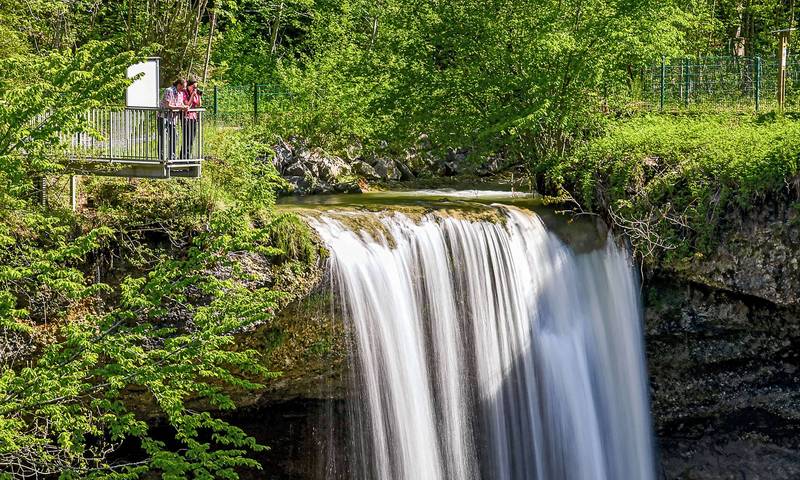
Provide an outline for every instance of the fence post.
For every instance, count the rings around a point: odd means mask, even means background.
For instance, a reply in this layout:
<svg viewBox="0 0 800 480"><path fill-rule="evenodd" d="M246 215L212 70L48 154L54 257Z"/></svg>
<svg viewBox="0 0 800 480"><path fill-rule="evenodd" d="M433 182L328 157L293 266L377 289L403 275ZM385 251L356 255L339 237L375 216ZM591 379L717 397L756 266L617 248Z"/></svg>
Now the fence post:
<svg viewBox="0 0 800 480"><path fill-rule="evenodd" d="M685 105L688 109L689 104L690 84L690 61L687 57L684 61L684 71Z"/></svg>
<svg viewBox="0 0 800 480"><path fill-rule="evenodd" d="M760 107L761 85L761 57L756 55L755 60L755 86L754 90L755 100L755 111L759 112Z"/></svg>
<svg viewBox="0 0 800 480"><path fill-rule="evenodd" d="M254 82L253 87L253 91L254 99L253 103L254 115L254 123L257 123L258 119L258 100L259 102L258 95L258 84Z"/></svg>
<svg viewBox="0 0 800 480"><path fill-rule="evenodd" d="M779 34L778 70L777 97L779 111L783 111L785 101L787 64L788 52L788 43L790 31L781 31Z"/></svg>
<svg viewBox="0 0 800 480"><path fill-rule="evenodd" d="M666 64L666 56L662 55L661 63L660 82L660 107L659 109L662 113L664 109L665 91Z"/></svg>
<svg viewBox="0 0 800 480"><path fill-rule="evenodd" d="M213 109L215 118L218 114L218 89L217 85L214 85L213 90Z"/></svg>

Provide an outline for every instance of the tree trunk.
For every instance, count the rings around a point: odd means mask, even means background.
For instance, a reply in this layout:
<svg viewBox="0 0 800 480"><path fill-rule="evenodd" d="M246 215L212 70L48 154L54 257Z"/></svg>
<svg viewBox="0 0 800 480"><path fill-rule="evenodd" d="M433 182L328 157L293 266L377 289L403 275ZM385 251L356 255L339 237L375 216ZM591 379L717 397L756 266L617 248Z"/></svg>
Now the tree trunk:
<svg viewBox="0 0 800 480"><path fill-rule="evenodd" d="M272 27L272 38L271 53L273 56L276 52L277 46L278 30L280 26L280 22L284 6L284 2L281 2Z"/></svg>
<svg viewBox="0 0 800 480"><path fill-rule="evenodd" d="M216 8L212 12L211 26L208 40L207 45L204 68L202 81L205 85L208 75L208 71L213 37L216 24Z"/></svg>
<svg viewBox="0 0 800 480"><path fill-rule="evenodd" d="M200 26L202 22L202 18L207 6L207 0L201 0L203 1L198 1L196 14L194 20L193 30L194 30L191 46L187 43L187 49L183 52L185 57L187 53L190 49L189 64L187 72L187 77L192 74L195 57L194 55L197 44Z"/></svg>

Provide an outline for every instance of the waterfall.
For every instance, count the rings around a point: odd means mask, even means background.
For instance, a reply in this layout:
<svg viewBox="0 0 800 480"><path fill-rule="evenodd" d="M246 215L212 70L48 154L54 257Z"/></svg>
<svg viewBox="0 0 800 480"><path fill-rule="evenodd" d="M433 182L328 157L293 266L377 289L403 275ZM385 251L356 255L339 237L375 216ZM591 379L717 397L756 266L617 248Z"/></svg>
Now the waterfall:
<svg viewBox="0 0 800 480"><path fill-rule="evenodd" d="M330 249L335 295L352 330L354 358L352 476L357 479L448 480L586 479L649 480L654 478L653 453L642 342L641 315L637 283L626 253L609 240L604 249L577 255L545 227L535 213L512 207L495 206L499 221L471 220L463 215L435 212L416 218L400 213L328 212L309 220ZM351 219L367 215L373 223L365 229Z"/></svg>

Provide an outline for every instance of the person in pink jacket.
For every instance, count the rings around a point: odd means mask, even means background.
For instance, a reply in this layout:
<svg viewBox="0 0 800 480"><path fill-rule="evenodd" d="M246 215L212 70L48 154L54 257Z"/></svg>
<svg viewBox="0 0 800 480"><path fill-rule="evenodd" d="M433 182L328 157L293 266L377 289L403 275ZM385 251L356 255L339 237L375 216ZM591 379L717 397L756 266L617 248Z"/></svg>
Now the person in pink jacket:
<svg viewBox="0 0 800 480"><path fill-rule="evenodd" d="M189 110L184 114L183 121L183 138L181 154L180 158L187 159L192 155L192 150L194 139L197 133L198 125L198 113L190 110L202 107L202 91L199 89L195 80L188 80L186 87L183 91L183 102Z"/></svg>

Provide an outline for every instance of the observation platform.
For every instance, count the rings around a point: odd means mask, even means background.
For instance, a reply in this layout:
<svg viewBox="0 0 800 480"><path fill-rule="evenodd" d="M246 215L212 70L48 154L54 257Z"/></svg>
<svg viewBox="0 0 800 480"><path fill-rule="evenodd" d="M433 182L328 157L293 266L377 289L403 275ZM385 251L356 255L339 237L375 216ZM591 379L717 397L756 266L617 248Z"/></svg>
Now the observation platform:
<svg viewBox="0 0 800 480"><path fill-rule="evenodd" d="M173 111L156 108L128 107L120 110L97 109L87 112L83 118L89 126L88 131L63 136L61 140L70 173L80 175L97 175L165 179L176 177L198 178L201 174L204 151L204 109L191 109L187 111Z"/></svg>

